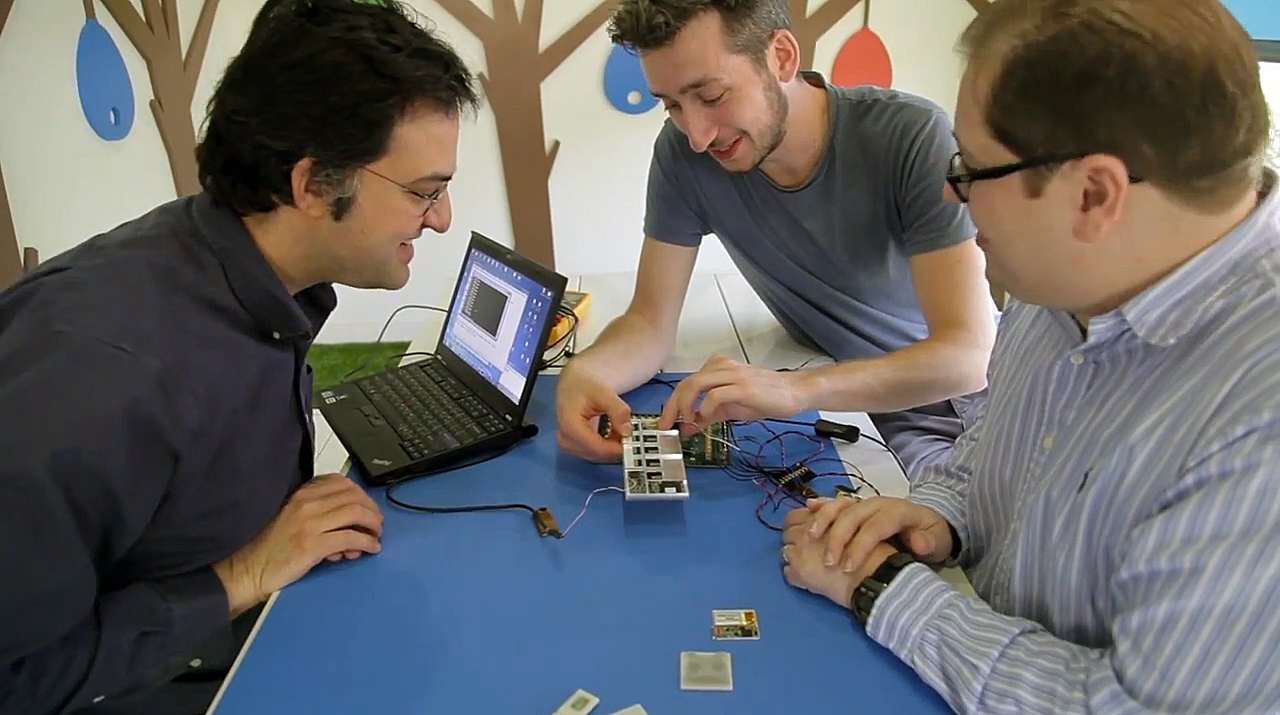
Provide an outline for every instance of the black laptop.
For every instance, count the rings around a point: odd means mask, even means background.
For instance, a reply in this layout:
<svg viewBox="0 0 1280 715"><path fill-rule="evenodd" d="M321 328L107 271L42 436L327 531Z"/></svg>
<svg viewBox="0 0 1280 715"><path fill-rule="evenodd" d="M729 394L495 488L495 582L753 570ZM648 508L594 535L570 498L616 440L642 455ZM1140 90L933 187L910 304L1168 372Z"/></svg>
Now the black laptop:
<svg viewBox="0 0 1280 715"><path fill-rule="evenodd" d="M473 231L435 352L431 357L320 391L319 409L370 485L385 485L405 478L454 466L489 451L509 447L531 430L523 421L544 351L568 279Z"/></svg>

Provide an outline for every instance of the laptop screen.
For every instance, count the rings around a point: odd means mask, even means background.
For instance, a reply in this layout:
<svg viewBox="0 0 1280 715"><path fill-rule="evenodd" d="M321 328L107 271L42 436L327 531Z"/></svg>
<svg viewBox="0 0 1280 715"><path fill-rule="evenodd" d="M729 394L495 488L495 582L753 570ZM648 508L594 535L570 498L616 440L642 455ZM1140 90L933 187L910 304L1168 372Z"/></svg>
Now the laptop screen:
<svg viewBox="0 0 1280 715"><path fill-rule="evenodd" d="M536 370L543 351L544 328L557 310L554 292L510 265L473 246L468 251L452 305L444 329L441 342L514 403L520 403L529 376Z"/></svg>

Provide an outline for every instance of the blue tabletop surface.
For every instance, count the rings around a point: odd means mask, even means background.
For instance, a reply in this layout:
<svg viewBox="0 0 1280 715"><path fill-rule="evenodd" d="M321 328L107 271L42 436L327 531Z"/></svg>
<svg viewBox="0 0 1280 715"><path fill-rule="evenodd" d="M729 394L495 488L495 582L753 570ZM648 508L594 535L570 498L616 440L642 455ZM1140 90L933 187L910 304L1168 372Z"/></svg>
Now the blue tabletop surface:
<svg viewBox="0 0 1280 715"><path fill-rule="evenodd" d="M637 702L651 715L711 714L946 713L946 704L907 667L852 624L846 610L784 582L779 563L780 534L763 526L755 514L763 493L758 486L715 469L693 469L688 501L656 503L625 502L620 492L597 493L584 516L564 539L539 538L526 511L437 515L408 512L385 502L385 489L371 490L386 516L383 550L376 556L321 566L279 595L216 710L217 715L260 713L416 713L550 715L578 687L602 698L593 715L606 715ZM621 465L595 465L560 453L555 442L554 376L540 376L528 414L541 433L498 459L403 485L397 498L435 506L516 501L551 508L562 529L578 514L587 495L598 487L621 484ZM732 653L733 692L683 692L679 686L679 655L685 650ZM759 613L760 640L719 642L711 637L711 610L752 607ZM788 462L824 448L828 466L836 467L833 448L791 433L772 443L786 445ZM671 388L651 383L626 396L635 411L656 411ZM757 423L738 428L739 435L767 438L764 427ZM764 516L779 524L784 513L765 510ZM763 455L776 465L782 456L773 448Z"/></svg>

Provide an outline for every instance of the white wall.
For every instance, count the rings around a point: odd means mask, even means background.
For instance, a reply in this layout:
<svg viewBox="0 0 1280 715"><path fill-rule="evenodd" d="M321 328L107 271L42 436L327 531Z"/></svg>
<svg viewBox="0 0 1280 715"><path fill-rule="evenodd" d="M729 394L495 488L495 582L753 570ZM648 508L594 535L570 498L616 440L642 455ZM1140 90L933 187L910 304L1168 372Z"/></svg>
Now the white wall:
<svg viewBox="0 0 1280 715"><path fill-rule="evenodd" d="M0 42L0 90L5 116L0 125L0 153L19 242L37 248L44 260L175 196L167 160L147 103L152 95L146 65L100 3L97 14L126 59L135 91L135 119L130 135L120 142L104 142L93 133L81 114L74 76L75 42L84 18L81 3L65 0L17 0ZM649 151L664 118L659 107L641 116L626 115L610 107L603 93L603 68L610 46L602 27L542 85L547 142L560 138L562 144L550 182L559 271L568 275L632 270L638 257ZM420 242L409 285L399 292L340 290L340 305L320 338L327 342L372 340L394 308L404 303L446 304L469 233L474 229L510 246L511 232L493 119L487 108L463 128L459 172L451 188L455 219L453 228L443 236L428 235ZM894 60L895 86L927 96L951 110L961 65L952 50L955 38L974 13L965 0L880 1L872 3L871 26L884 40ZM224 66L238 49L262 0L221 0L193 107L198 129L209 96ZM429 18L475 70L484 70L483 46L431 0L409 0ZM543 28L544 47L594 6L596 0L546 0ZM842 43L862 23L861 7L844 19L817 45L816 68L827 74ZM704 244L697 271L732 271L732 263L713 237ZM386 339L411 339L424 319L412 310L398 315ZM201 0L178 0L182 29L189 36L200 8ZM473 0L481 8L490 13L492 0Z"/></svg>
<svg viewBox="0 0 1280 715"><path fill-rule="evenodd" d="M1271 110L1272 120L1272 141L1271 162L1280 167L1280 62L1263 62L1261 66L1261 82Z"/></svg>

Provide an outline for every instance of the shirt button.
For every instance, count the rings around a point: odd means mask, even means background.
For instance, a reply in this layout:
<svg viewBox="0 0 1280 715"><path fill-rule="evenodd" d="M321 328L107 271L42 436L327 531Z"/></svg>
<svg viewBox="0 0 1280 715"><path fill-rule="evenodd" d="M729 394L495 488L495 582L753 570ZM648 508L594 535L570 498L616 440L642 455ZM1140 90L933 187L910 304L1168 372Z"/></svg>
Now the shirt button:
<svg viewBox="0 0 1280 715"><path fill-rule="evenodd" d="M273 332L272 334L272 338L276 340L280 340L281 336L279 332Z"/></svg>
<svg viewBox="0 0 1280 715"><path fill-rule="evenodd" d="M200 658L196 658L188 663L190 668L198 668L202 665L202 661Z"/></svg>
<svg viewBox="0 0 1280 715"><path fill-rule="evenodd" d="M1054 437L1051 435L1049 435L1044 437L1042 441L1042 445L1045 450L1052 450L1054 443Z"/></svg>
<svg viewBox="0 0 1280 715"><path fill-rule="evenodd" d="M104 700L106 696L100 695L93 699L92 703L96 704Z"/></svg>
<svg viewBox="0 0 1280 715"><path fill-rule="evenodd" d="M1070 358L1070 362L1075 365L1080 365L1084 362L1084 358L1082 354L1078 352L1071 354Z"/></svg>

